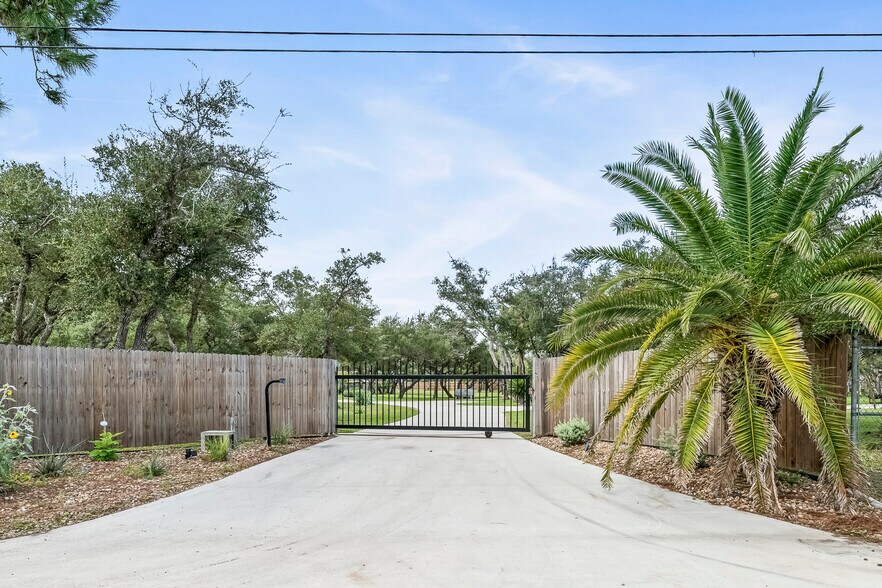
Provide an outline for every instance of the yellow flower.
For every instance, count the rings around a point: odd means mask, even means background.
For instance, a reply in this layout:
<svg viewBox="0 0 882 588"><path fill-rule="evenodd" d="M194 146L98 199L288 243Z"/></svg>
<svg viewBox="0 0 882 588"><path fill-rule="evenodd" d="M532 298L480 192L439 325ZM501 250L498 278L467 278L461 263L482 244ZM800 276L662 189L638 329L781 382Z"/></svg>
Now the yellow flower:
<svg viewBox="0 0 882 588"><path fill-rule="evenodd" d="M13 439L17 439L19 437L19 433L16 431L11 431L9 434L9 438L15 440Z"/></svg>
<svg viewBox="0 0 882 588"><path fill-rule="evenodd" d="M6 392L6 396L12 396L12 391L11 389L7 389Z"/></svg>

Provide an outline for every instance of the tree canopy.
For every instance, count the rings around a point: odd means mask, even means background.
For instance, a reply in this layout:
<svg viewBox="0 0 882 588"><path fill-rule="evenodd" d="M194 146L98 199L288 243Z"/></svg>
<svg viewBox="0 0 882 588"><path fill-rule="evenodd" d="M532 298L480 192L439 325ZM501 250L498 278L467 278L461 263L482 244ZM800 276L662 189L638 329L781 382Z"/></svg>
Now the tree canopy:
<svg viewBox="0 0 882 588"><path fill-rule="evenodd" d="M843 152L859 126L825 152L810 157L805 154L808 130L815 119L831 107L820 78L774 153L768 152L761 125L744 94L729 87L718 104L708 106L708 125L686 144L706 159L712 173L712 190L704 186L697 167L685 152L668 143L654 141L638 146L636 162L608 164L603 177L632 194L651 214L622 213L612 223L619 233L635 233L653 239L659 247L652 252L612 246L575 248L569 258L582 263L603 261L616 264L619 270L600 290L569 311L556 339L572 345L552 381L551 406L559 406L578 375L600 368L622 351L640 351L636 372L616 395L605 413L604 424L621 414L623 418L603 480L607 485L613 456L623 450L632 457L657 412L691 372L699 375L687 399L680 424L677 462L684 473L692 472L715 418L726 419L726 434L719 475L721 490L729 490L739 469L748 477L752 497L760 507L778 509L774 470L778 435L773 421L784 397L790 398L800 411L823 458L822 480L839 507L845 507L848 487L861 489L866 479L848 435L843 410L808 357L804 338L819 338L849 330L856 322L876 337L882 337L882 255L874 244L882 230L882 216L876 211L843 226L840 217L879 172L882 158L875 156L856 166L843 161ZM717 412L713 398L719 393L723 408Z"/></svg>
<svg viewBox="0 0 882 588"><path fill-rule="evenodd" d="M13 36L17 44L28 47L33 57L36 83L49 101L55 104L64 105L67 99L64 84L65 79L79 72L90 73L95 66L95 55L86 49L81 37L82 33L75 27L95 27L106 23L116 10L116 0L0 0L0 26ZM0 97L0 114L9 109L9 104Z"/></svg>

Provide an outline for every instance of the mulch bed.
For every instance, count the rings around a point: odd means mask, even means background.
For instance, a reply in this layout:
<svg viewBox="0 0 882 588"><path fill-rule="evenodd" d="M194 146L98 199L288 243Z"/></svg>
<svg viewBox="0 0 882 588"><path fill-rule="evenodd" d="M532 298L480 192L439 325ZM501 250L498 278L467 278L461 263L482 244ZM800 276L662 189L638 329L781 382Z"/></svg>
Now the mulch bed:
<svg viewBox="0 0 882 588"><path fill-rule="evenodd" d="M42 532L109 514L160 499L224 477L262 462L317 444L327 438L298 438L287 444L266 448L263 441L247 441L230 451L228 462L208 462L199 457L184 460L183 449L169 449L120 453L117 462L95 462L85 455L72 456L64 474L58 477L39 479L34 476L34 460L26 460L19 465L17 476L20 481L0 489L0 539ZM153 454L159 455L167 470L163 476L146 480L140 473L140 467Z"/></svg>
<svg viewBox="0 0 882 588"><path fill-rule="evenodd" d="M854 500L854 514L838 513L823 499L819 483L809 477L789 474L778 480L779 498L783 511L780 515L758 512L753 506L745 480L739 481L734 492L729 496L718 496L713 481L713 462L710 458L710 467L698 468L688 481L685 489L678 488L675 482L675 470L672 459L664 450L648 447L639 449L626 475L715 504L728 506L740 510L769 516L804 526L819 529L841 535L882 543L882 511ZM604 468L612 443L598 441L593 452L586 456L582 445L567 447L556 437L542 437L531 440L544 447ZM613 472L624 474L624 459L618 455L614 461Z"/></svg>

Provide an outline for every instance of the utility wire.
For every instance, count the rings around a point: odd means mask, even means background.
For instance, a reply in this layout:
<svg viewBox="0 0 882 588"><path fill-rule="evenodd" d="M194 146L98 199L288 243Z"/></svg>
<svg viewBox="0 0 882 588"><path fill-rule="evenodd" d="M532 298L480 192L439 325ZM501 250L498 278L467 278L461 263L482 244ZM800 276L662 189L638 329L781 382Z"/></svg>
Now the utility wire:
<svg viewBox="0 0 882 588"><path fill-rule="evenodd" d="M246 48L224 47L170 47L148 46L94 46L86 45L42 46L38 47L18 44L2 44L0 49L24 49L100 51L191 52L306 54L378 54L491 55L667 55L728 54L790 54L813 53L882 53L882 48L830 48L772 49L707 49L685 50L676 49L652 50L494 50L378 49L298 48Z"/></svg>
<svg viewBox="0 0 882 588"><path fill-rule="evenodd" d="M236 35L320 36L395 37L454 37L487 38L617 38L627 39L644 38L650 39L707 38L853 38L882 37L882 32L827 33L823 32L795 33L502 33L440 32L392 32L370 31L297 31L275 30L209 29L132 28L116 27L61 27L22 25L2 27L13 30L44 29L48 28L82 32L139 33L160 34Z"/></svg>

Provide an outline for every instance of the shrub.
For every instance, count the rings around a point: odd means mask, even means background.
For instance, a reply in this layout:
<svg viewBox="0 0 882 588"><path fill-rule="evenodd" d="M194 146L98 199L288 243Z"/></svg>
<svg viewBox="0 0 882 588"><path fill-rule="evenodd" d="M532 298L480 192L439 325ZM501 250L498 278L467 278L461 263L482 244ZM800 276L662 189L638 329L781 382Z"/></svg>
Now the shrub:
<svg viewBox="0 0 882 588"><path fill-rule="evenodd" d="M802 487L807 479L804 476L798 472L790 470L786 470L776 469L775 473L775 477L778 482Z"/></svg>
<svg viewBox="0 0 882 588"><path fill-rule="evenodd" d="M105 431L100 434L98 439L90 442L94 448L88 455L95 461L117 461L117 455L121 442L115 438L119 436L124 432L113 433Z"/></svg>
<svg viewBox="0 0 882 588"><path fill-rule="evenodd" d="M355 391L354 396L355 404L359 406L364 406L372 404L372 397L371 392L363 389L359 389Z"/></svg>
<svg viewBox="0 0 882 588"><path fill-rule="evenodd" d="M679 448L679 439L676 427L672 426L661 433L658 438L657 442L659 448L664 450L671 459L676 459ZM700 451L696 463L696 467L703 468L710 466L709 456L704 451Z"/></svg>
<svg viewBox="0 0 882 588"><path fill-rule="evenodd" d="M587 421L580 417L576 417L568 421L557 424L554 429L554 435L562 440L565 445L569 446L584 443L587 439L590 432L590 426Z"/></svg>
<svg viewBox="0 0 882 588"><path fill-rule="evenodd" d="M272 433L272 443L275 445L283 445L288 444L295 435L295 431L292 426L287 424Z"/></svg>
<svg viewBox="0 0 882 588"><path fill-rule="evenodd" d="M35 466L34 471L39 478L59 477L63 474L71 458L70 454L60 452L50 449L48 453L35 459Z"/></svg>
<svg viewBox="0 0 882 588"><path fill-rule="evenodd" d="M0 387L0 482L6 482L10 481L16 465L28 453L32 451L33 431L33 423L32 416L37 411L29 405L15 406L13 396L15 388L7 384Z"/></svg>
<svg viewBox="0 0 882 588"><path fill-rule="evenodd" d="M677 454L679 444L678 441L678 435L675 427L672 426L661 433L657 440L658 446L667 453L670 458L675 459Z"/></svg>
<svg viewBox="0 0 882 588"><path fill-rule="evenodd" d="M145 478L150 479L162 476L166 473L167 469L159 454L153 453L142 465L140 469L141 475Z"/></svg>
<svg viewBox="0 0 882 588"><path fill-rule="evenodd" d="M206 448L208 452L208 461L213 462L223 462L228 461L230 445L229 438L227 437L212 437L207 439L206 440Z"/></svg>

